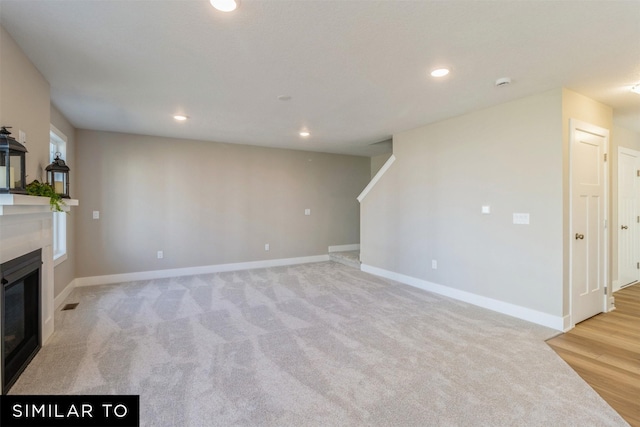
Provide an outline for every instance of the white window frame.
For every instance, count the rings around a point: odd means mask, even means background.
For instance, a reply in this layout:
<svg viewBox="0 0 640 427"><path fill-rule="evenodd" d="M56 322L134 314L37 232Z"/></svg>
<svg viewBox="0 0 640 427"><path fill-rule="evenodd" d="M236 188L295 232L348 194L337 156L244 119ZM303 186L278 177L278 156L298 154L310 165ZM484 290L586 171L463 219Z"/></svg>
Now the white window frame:
<svg viewBox="0 0 640 427"><path fill-rule="evenodd" d="M53 212L53 250L54 266L58 265L67 259L67 212ZM67 137L59 130L54 126L50 124L50 163L54 160L57 152L61 153L61 158L66 159Z"/></svg>

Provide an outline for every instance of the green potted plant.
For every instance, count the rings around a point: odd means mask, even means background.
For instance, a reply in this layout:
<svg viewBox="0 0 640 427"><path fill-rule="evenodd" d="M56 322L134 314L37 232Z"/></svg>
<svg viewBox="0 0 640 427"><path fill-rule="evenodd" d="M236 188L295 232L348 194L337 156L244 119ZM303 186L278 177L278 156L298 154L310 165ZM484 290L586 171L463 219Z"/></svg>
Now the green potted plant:
<svg viewBox="0 0 640 427"><path fill-rule="evenodd" d="M26 186L27 194L34 196L38 196L49 197L51 210L55 212L63 212L62 206L66 205L61 196L55 192L54 187L49 184L45 183L41 183L37 180L35 180Z"/></svg>

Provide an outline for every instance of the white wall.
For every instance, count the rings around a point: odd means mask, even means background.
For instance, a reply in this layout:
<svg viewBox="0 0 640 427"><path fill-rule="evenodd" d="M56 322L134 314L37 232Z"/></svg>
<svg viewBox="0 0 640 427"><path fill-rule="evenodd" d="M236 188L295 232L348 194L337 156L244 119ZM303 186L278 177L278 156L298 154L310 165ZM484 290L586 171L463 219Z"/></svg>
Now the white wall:
<svg viewBox="0 0 640 427"><path fill-rule="evenodd" d="M635 132L619 126L614 125L612 132L612 140L614 140L617 147L622 147L640 151L640 133Z"/></svg>

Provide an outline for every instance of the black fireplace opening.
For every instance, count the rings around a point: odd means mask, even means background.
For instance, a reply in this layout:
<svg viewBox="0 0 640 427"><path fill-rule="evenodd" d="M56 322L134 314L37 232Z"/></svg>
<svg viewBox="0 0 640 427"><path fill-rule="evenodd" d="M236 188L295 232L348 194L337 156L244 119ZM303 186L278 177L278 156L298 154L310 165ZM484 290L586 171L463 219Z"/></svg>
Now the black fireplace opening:
<svg viewBox="0 0 640 427"><path fill-rule="evenodd" d="M39 351L41 339L40 322L40 291L41 269L42 262L40 249L3 263L0 265L0 306L2 314L1 330L2 334L1 348L2 360L2 394L6 394L35 355Z"/></svg>

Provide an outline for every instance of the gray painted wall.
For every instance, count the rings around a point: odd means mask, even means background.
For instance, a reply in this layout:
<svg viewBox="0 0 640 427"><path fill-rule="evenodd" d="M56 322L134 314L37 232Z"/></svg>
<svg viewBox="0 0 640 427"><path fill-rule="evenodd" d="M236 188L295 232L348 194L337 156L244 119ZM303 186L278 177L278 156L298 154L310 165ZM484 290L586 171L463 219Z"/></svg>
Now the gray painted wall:
<svg viewBox="0 0 640 427"><path fill-rule="evenodd" d="M12 126L13 137L18 138L18 130L26 131L27 138L26 173L28 183L36 179L43 181L43 170L49 163L50 96L50 89L49 84L21 50L4 28L0 27L0 125L7 126Z"/></svg>
<svg viewBox="0 0 640 427"><path fill-rule="evenodd" d="M77 250L76 277L84 277L326 254L328 246L359 243L359 205L356 198L370 179L370 158L319 153L84 130L76 130L76 161L78 197L82 202L78 210L76 237ZM100 220L92 220L92 211L100 211ZM164 250L164 259L156 259L157 250ZM303 215L306 208L311 209L311 216ZM266 243L270 243L270 251L263 250Z"/></svg>
<svg viewBox="0 0 640 427"><path fill-rule="evenodd" d="M371 157L371 178L373 178L376 174L382 167L389 158L391 157L392 153L390 152L391 153L387 153Z"/></svg>
<svg viewBox="0 0 640 427"><path fill-rule="evenodd" d="M574 118L611 129L612 112L610 108L566 89L557 89L394 135L394 154L397 160L378 184L363 201L361 208L361 259L364 264L557 316L569 315L568 249L566 235L569 223L568 208L568 167L569 119ZM513 225L513 213L530 213L530 225ZM483 215L480 208L484 205L491 206L491 214ZM432 269L430 260L437 260L438 268Z"/></svg>
<svg viewBox="0 0 640 427"><path fill-rule="evenodd" d="M36 179L42 181L46 179L43 170L49 163L49 139L50 123L66 133L69 140L67 162L71 169L71 193L73 197L74 175L73 142L73 129L67 121L50 103L50 85L24 54L4 28L0 27L0 50L2 57L0 61L0 125L12 126L13 137L18 138L18 130L26 131L27 138L26 173L28 183ZM68 259L54 268L54 295L56 296L75 278L73 222L73 213L68 217L67 236Z"/></svg>
<svg viewBox="0 0 640 427"><path fill-rule="evenodd" d="M562 313L562 189L561 90L556 90L394 135L394 154L397 160L362 203L361 258L364 264L555 315ZM531 225L513 225L512 213L530 213ZM482 215L481 208L484 204L491 207L491 215ZM438 270L431 269L431 260L438 260Z"/></svg>

